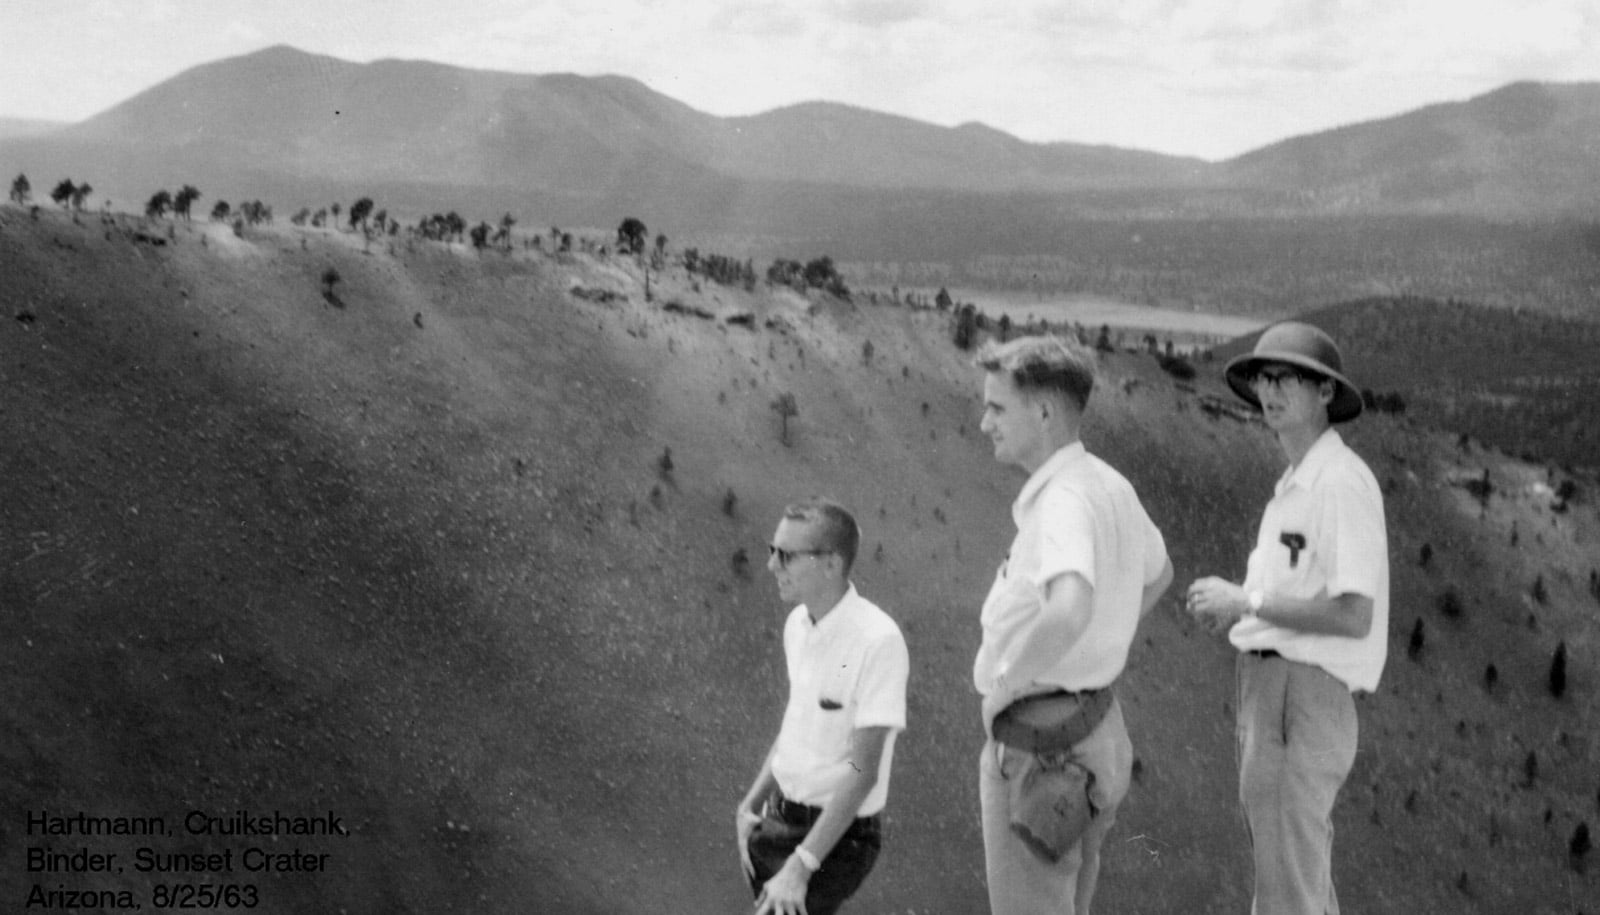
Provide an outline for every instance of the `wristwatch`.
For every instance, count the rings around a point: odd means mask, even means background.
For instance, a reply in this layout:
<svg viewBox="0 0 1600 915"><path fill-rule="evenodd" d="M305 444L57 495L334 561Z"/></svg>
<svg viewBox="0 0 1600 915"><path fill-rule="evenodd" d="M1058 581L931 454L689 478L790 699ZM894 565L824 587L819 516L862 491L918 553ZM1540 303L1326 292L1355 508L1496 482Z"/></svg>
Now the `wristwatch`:
<svg viewBox="0 0 1600 915"><path fill-rule="evenodd" d="M1264 592L1260 590L1253 590L1248 592L1246 601L1247 607L1246 616L1254 617L1258 615L1264 604Z"/></svg>

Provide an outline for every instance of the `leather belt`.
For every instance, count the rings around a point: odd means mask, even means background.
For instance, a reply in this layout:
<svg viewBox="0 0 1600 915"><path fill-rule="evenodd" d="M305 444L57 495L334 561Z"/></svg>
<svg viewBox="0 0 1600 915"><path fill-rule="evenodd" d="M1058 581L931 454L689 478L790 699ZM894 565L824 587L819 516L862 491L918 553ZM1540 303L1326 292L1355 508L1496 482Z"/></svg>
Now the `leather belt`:
<svg viewBox="0 0 1600 915"><path fill-rule="evenodd" d="M1027 697L1014 702L996 716L992 726L993 737L998 742L1037 754L1068 750L1088 737L1100 723L1114 702L1114 692L1108 687L1103 689L1079 692L1059 691ZM1051 704L1064 703L1069 700L1076 700L1076 705L1059 721L1050 721Z"/></svg>
<svg viewBox="0 0 1600 915"><path fill-rule="evenodd" d="M810 827L822 816L823 808L791 801L780 794L769 800L767 811L769 815L782 822L797 826ZM881 813L867 816L854 818L849 830L856 835L879 830L881 822Z"/></svg>

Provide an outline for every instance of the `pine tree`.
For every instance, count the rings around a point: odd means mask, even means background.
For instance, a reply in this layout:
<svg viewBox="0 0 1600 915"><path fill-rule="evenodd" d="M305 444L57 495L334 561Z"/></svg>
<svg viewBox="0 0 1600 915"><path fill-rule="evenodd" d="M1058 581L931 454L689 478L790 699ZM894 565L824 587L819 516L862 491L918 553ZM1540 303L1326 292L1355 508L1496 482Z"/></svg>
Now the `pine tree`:
<svg viewBox="0 0 1600 915"><path fill-rule="evenodd" d="M1563 640L1554 653L1548 673L1548 684L1551 695L1558 699L1563 696L1566 688L1566 670L1567 650Z"/></svg>

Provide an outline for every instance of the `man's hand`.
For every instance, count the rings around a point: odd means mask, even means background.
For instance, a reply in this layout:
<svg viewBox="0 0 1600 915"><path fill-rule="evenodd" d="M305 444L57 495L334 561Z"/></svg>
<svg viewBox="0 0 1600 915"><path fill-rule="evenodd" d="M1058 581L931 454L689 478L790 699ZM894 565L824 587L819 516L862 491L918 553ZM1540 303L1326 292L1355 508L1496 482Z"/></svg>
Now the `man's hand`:
<svg viewBox="0 0 1600 915"><path fill-rule="evenodd" d="M741 803L736 811L736 839L742 869L747 880L753 878L755 873L749 850L749 839L755 828L761 821L760 816L752 812L746 804Z"/></svg>
<svg viewBox="0 0 1600 915"><path fill-rule="evenodd" d="M1213 632L1219 631L1239 619L1248 609L1248 598L1242 586L1214 576L1197 580L1190 585L1186 599L1186 607L1189 612L1204 623Z"/></svg>
<svg viewBox="0 0 1600 915"><path fill-rule="evenodd" d="M755 915L806 915L805 900L811 873L795 856L791 855L777 874L767 882L756 902Z"/></svg>

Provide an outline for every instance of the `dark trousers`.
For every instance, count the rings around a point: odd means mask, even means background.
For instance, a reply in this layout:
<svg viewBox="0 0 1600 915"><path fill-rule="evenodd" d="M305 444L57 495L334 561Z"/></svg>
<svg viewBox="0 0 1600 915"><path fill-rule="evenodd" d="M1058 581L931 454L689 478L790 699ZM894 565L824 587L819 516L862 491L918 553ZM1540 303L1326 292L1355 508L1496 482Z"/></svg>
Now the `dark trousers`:
<svg viewBox="0 0 1600 915"><path fill-rule="evenodd" d="M874 864L881 848L881 824L878 815L856 819L810 878L805 903L808 915L832 915L861 886ZM794 851L806 837L820 812L818 808L776 800L768 804L765 817L752 831L748 844L754 875L750 881L753 894L758 897L765 883L780 871Z"/></svg>

